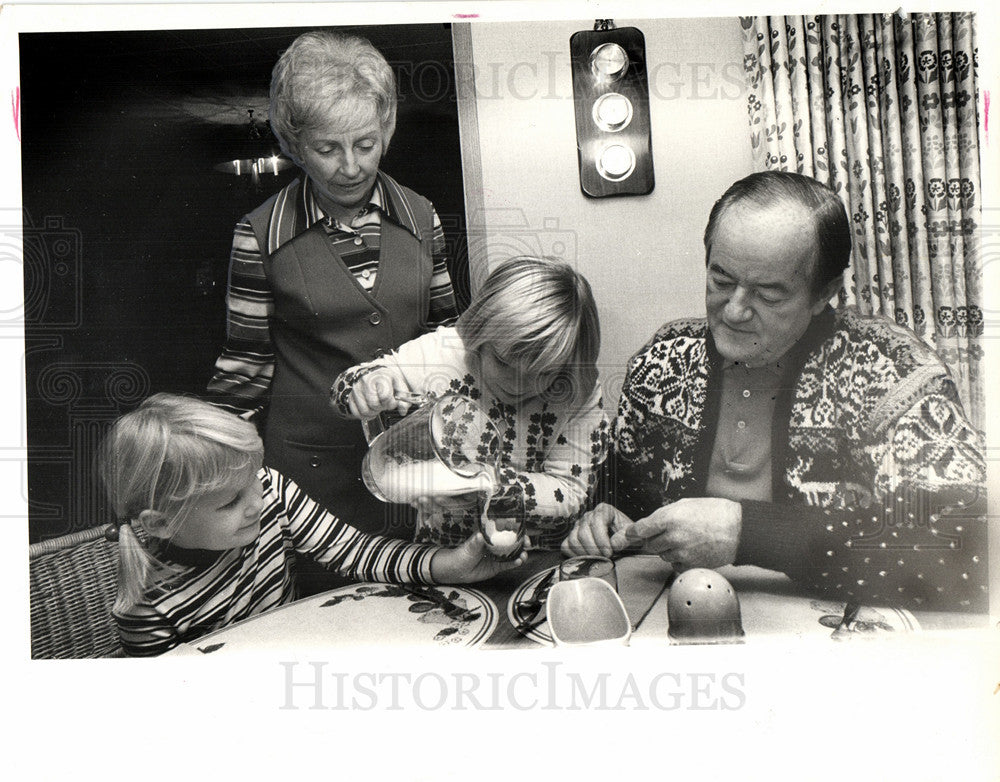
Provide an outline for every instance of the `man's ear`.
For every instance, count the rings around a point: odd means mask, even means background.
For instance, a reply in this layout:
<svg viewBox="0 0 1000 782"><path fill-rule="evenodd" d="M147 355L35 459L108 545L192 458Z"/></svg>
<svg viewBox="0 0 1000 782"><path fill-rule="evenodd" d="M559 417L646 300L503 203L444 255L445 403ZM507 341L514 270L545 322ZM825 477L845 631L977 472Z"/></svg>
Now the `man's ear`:
<svg viewBox="0 0 1000 782"><path fill-rule="evenodd" d="M169 537L168 533L169 519L161 512L147 509L140 512L138 516L138 520L151 536L164 538Z"/></svg>
<svg viewBox="0 0 1000 782"><path fill-rule="evenodd" d="M818 315L825 307L838 293L843 283L843 274L839 274L825 285L823 287L817 296L812 307L812 316Z"/></svg>

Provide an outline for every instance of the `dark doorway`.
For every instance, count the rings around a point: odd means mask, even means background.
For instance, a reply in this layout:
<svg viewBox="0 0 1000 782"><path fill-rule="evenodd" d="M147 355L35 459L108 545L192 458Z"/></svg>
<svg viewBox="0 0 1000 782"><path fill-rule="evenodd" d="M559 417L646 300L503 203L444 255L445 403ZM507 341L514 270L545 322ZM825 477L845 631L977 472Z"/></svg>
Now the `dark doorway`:
<svg viewBox="0 0 1000 782"><path fill-rule="evenodd" d="M271 68L282 50L306 28L20 34L22 156L24 217L26 381L30 539L36 541L107 521L92 463L96 447L110 421L157 390L202 394L224 339L224 295L232 230L237 220L296 175L296 169L262 177L258 188L250 178L215 171L216 165L266 146L267 92ZM397 129L382 168L432 200L446 228L457 293L467 302L468 272L464 257L465 217L450 25L431 24L349 28L370 39L396 69L400 93ZM252 138L249 110L263 133L263 139Z"/></svg>

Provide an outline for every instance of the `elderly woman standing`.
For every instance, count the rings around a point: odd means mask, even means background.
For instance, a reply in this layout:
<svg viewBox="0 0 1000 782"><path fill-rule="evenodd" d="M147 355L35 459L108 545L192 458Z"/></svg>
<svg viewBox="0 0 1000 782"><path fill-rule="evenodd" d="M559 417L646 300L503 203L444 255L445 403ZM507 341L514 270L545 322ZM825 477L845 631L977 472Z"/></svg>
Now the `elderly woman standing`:
<svg viewBox="0 0 1000 782"><path fill-rule="evenodd" d="M378 170L395 128L397 98L393 73L383 56L365 39L326 32L309 32L296 39L274 67L270 91L270 121L284 151L305 173L240 221L235 228L227 300L227 341L208 389L217 402L247 417L262 417L266 463L294 479L305 491L347 523L369 532L393 534L384 507L366 491L359 475L365 444L359 423L334 417L327 402L331 381L346 368L372 359L437 326L452 322L458 312L444 257L444 234L431 202Z"/></svg>

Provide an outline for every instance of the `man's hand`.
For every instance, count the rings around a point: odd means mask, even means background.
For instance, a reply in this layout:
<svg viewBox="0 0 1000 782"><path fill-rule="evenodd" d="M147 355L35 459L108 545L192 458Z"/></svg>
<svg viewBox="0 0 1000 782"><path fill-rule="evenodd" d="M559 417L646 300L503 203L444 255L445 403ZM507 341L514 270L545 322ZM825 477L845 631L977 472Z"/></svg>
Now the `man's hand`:
<svg viewBox="0 0 1000 782"><path fill-rule="evenodd" d="M499 561L487 556L485 539L481 533L476 532L457 548L440 548L433 555L430 568L432 581L439 584L468 583L487 579L499 573L519 566L526 561L527 555L524 551L515 559L508 561Z"/></svg>
<svg viewBox="0 0 1000 782"><path fill-rule="evenodd" d="M628 527L624 534L625 539L632 542L643 541L643 551L657 554L680 570L694 567L715 568L734 563L740 538L742 514L740 503L720 498L686 498L660 508L647 517Z"/></svg>
<svg viewBox="0 0 1000 782"><path fill-rule="evenodd" d="M633 520L609 504L601 503L597 507L581 516L568 536L563 542L561 548L562 553L567 556L588 555L610 556L614 553L628 547L630 542L624 538L623 531L633 526Z"/></svg>
<svg viewBox="0 0 1000 782"><path fill-rule="evenodd" d="M405 416L411 405L406 401L402 401L397 397L406 397L411 395L411 391L402 377L388 369L376 369L361 376L355 383L347 399L348 407L351 415L360 419L369 419L381 412L394 410Z"/></svg>

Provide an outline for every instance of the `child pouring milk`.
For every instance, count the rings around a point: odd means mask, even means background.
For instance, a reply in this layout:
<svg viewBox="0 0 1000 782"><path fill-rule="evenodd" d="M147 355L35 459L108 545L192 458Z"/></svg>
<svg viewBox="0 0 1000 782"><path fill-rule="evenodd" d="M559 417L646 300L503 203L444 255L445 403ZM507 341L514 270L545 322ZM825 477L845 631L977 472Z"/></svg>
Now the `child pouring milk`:
<svg viewBox="0 0 1000 782"><path fill-rule="evenodd" d="M445 394L458 394L479 402L500 434L500 463L493 499L522 494L529 538L533 547L557 548L584 506L607 450L607 427L596 366L600 343L599 320L589 283L567 264L558 261L524 257L504 262L491 273L467 310L453 327L443 327L404 344L392 353L348 370L338 377L331 390L333 406L342 414L366 420L384 411L408 412L415 395L438 398ZM470 497L448 498L449 488L428 483L417 490L427 493L418 503L417 540L453 545L465 540L476 527L480 510Z"/></svg>
<svg viewBox="0 0 1000 782"><path fill-rule="evenodd" d="M291 564L293 551L311 556L318 562L346 576L373 581L456 583L485 579L524 560L504 563L485 557L482 535L471 536L454 550L365 535L319 507L291 481L269 468L261 468L263 446L254 426L232 414L192 398L159 393L117 421L103 445L102 472L118 522L120 557L118 598L112 611L126 652L135 655L155 655L221 627L294 600ZM131 525L142 525L150 538L148 547L141 543Z"/></svg>

